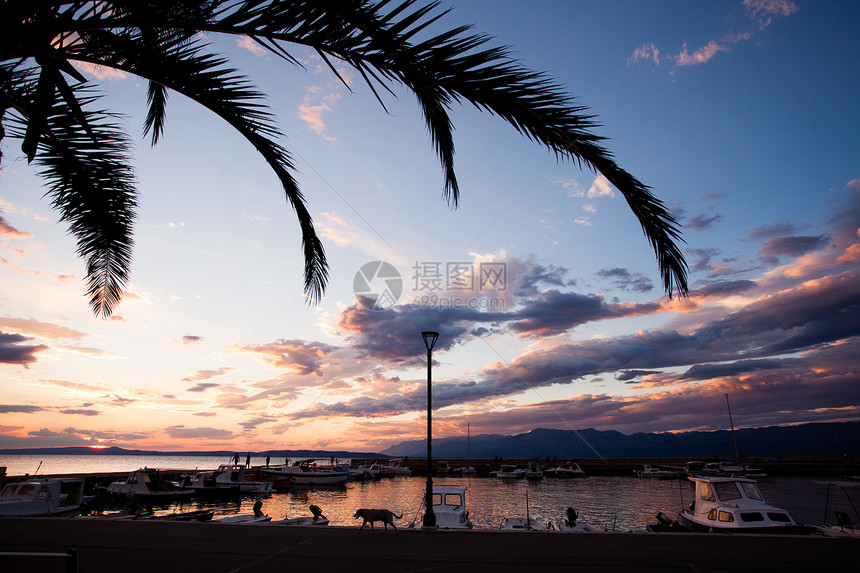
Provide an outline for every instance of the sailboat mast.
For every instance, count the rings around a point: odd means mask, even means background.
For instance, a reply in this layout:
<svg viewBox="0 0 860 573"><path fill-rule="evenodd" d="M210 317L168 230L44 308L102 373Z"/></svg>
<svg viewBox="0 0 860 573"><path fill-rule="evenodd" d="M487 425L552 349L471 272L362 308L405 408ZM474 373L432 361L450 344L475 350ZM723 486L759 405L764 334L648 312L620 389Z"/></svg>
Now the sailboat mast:
<svg viewBox="0 0 860 573"><path fill-rule="evenodd" d="M471 466L471 461L470 440L470 425L471 424L467 423L467 465Z"/></svg>
<svg viewBox="0 0 860 573"><path fill-rule="evenodd" d="M739 466L740 462L739 455L737 445L732 416L730 406L728 393L725 394L727 404L730 421L730 424L733 442L736 460L736 461Z"/></svg>

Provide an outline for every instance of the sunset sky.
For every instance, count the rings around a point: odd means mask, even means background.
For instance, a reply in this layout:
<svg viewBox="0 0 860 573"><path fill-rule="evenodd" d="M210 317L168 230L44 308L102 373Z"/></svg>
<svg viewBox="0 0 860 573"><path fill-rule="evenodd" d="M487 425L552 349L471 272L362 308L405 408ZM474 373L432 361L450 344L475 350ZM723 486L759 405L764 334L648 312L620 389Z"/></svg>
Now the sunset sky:
<svg viewBox="0 0 860 573"><path fill-rule="evenodd" d="M134 163L140 194L130 289L110 321L93 316L85 296L84 265L17 141L5 139L0 187L0 448L95 445L167 450L343 449L371 452L426 435L426 354L420 331L439 331L433 373L434 437L489 433L514 434L537 428L617 430L624 433L727 429L726 392L737 427L860 420L860 3L849 1L758 0L708 1L450 0L439 29L470 23L530 68L549 73L595 115L619 164L652 188L682 223L690 275L690 297L668 301L662 291L653 253L621 195L593 172L562 162L501 120L467 105L453 110L461 204L453 211L442 198L443 176L414 97L402 90L383 95L387 113L355 73L344 67L351 94L310 50L295 49L306 69L292 66L234 38L210 38L214 46L269 96L330 261L331 285L319 306L309 306L303 296L299 227L274 175L247 142L212 114L173 93L163 140L153 149L141 134L146 108L146 82L105 70L86 70L106 94L106 106L122 114L137 144ZM355 292L380 293L397 280L379 278L378 268L397 270L403 286L375 310L362 305Z"/></svg>

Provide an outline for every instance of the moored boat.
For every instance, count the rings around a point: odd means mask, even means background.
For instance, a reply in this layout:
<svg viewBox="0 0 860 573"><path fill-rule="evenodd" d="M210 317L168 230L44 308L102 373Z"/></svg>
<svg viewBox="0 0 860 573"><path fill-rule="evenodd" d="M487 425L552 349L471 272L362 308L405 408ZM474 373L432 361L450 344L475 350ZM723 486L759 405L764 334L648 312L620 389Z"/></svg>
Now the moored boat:
<svg viewBox="0 0 860 573"><path fill-rule="evenodd" d="M152 502L161 500L165 501L192 497L195 490L183 488L166 479L158 469L143 468L131 472L124 481L112 482L106 489L107 493L114 496L129 497Z"/></svg>
<svg viewBox="0 0 860 573"><path fill-rule="evenodd" d="M78 512L83 498L84 480L77 478L32 478L24 481L6 484L0 492L0 516L44 516L63 515Z"/></svg>
<svg viewBox="0 0 860 573"><path fill-rule="evenodd" d="M343 485L349 477L349 470L344 466L320 467L314 458L302 460L297 461L292 465L277 466L266 470L265 474L277 477L287 477L291 485Z"/></svg>
<svg viewBox="0 0 860 573"><path fill-rule="evenodd" d="M811 528L797 524L785 509L766 504L755 480L739 477L695 476L689 478L694 484L694 499L688 508L684 508L679 515L679 525L695 531L753 533L809 533Z"/></svg>
<svg viewBox="0 0 860 573"><path fill-rule="evenodd" d="M491 472L490 475L500 479L517 479L525 477L525 470L510 464L501 464L499 469Z"/></svg>
<svg viewBox="0 0 860 573"><path fill-rule="evenodd" d="M466 508L466 487L451 485L433 486L433 510L436 520L437 527L441 529L470 529L474 526L469 518L469 512ZM422 523L426 505L426 489L422 498L422 505L420 519Z"/></svg>
<svg viewBox="0 0 860 573"><path fill-rule="evenodd" d="M566 466L559 466L544 469L544 477L565 478L579 478L586 477L586 472L580 467L578 463L575 462L567 464Z"/></svg>
<svg viewBox="0 0 860 573"><path fill-rule="evenodd" d="M217 470L198 472L185 481L184 486L192 489L198 494L229 494L233 493L246 494L270 494L275 492L272 481L262 481L246 479L244 466L233 464L221 464Z"/></svg>
<svg viewBox="0 0 860 573"><path fill-rule="evenodd" d="M545 524L534 518L516 517L506 517L501 519L500 529L522 531L546 531L547 527Z"/></svg>
<svg viewBox="0 0 860 573"><path fill-rule="evenodd" d="M677 471L661 469L662 468L653 467L649 464L643 464L643 469L639 470L633 470L636 477L644 479L675 479L681 477L681 473Z"/></svg>
<svg viewBox="0 0 860 573"><path fill-rule="evenodd" d="M544 474L543 470L541 467L540 462L536 461L529 461L525 470L525 477L532 480L541 479Z"/></svg>

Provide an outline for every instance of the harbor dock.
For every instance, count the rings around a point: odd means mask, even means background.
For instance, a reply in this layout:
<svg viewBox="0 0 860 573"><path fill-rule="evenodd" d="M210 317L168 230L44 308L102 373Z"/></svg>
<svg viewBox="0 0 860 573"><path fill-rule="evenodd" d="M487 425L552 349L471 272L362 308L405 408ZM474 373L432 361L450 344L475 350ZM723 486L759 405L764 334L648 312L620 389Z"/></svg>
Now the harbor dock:
<svg viewBox="0 0 860 573"><path fill-rule="evenodd" d="M512 532L489 530L424 532L419 529L399 528L397 533L356 533L357 527L313 528L183 522L116 521L97 518L1 518L0 523L0 552L63 553L73 548L79 572L131 572L174 571L222 573L268 573L280 571L384 571L388 572L457 571L504 573L530 571L664 572L669 571L724 572L855 572L860 555L860 540L846 538L668 533L664 534ZM47 561L31 560L25 568L0 556L0 571L65 571Z"/></svg>

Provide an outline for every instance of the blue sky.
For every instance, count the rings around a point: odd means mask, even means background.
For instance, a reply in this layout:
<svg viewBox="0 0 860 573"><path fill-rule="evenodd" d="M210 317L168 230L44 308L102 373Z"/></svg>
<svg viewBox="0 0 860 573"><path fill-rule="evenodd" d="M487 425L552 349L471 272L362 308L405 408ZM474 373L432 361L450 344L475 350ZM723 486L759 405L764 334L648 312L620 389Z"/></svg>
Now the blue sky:
<svg viewBox="0 0 860 573"><path fill-rule="evenodd" d="M110 321L93 317L84 298L84 265L15 142L4 140L0 193L0 448L95 444L164 449L334 448L373 451L424 435L426 356L419 332L432 328L441 334L434 356L434 436L491 433L520 433L536 427L614 429L622 432L724 429L729 425L724 396L730 394L736 425L755 426L858 419L857 333L860 328L860 149L857 111L860 9L855 3L762 0L699 2L455 1L443 25L472 24L531 68L549 73L595 115L619 164L651 187L682 223L690 272L690 298L670 301L663 296L653 254L621 196L593 173L556 159L500 120L467 105L453 110L461 202L455 211L442 200L443 177L413 97L400 89L385 97L387 113L355 74L344 68L351 93L308 52L296 50L306 68L295 68L231 37L210 39L268 95L331 262L331 282L323 302L312 308L302 298L300 236L275 177L247 143L210 113L173 94L164 139L153 149L141 135L146 86L138 79L90 69L137 142L135 168L141 194L130 291ZM364 267L372 294L393 285L373 275L375 260L396 268L403 285L397 303L369 310L355 296L355 275Z"/></svg>

